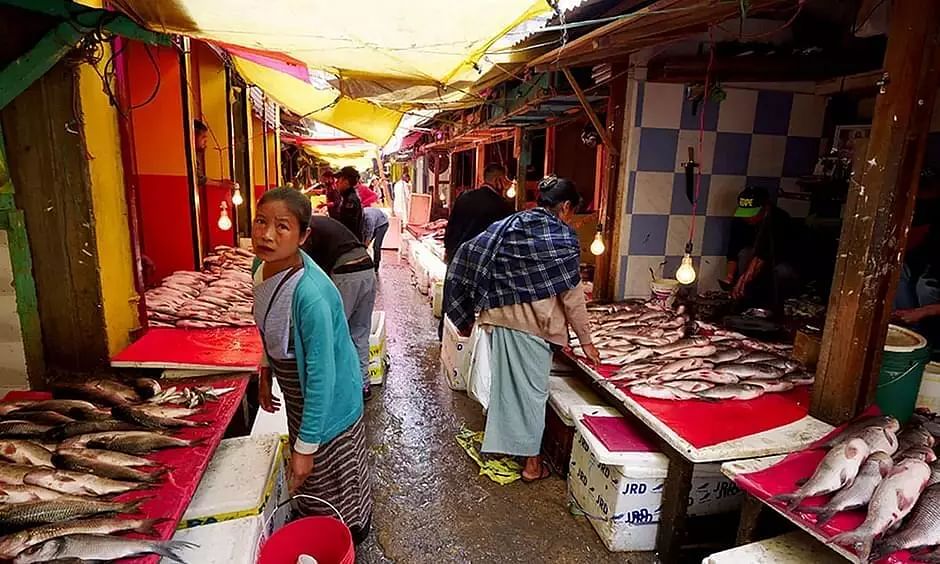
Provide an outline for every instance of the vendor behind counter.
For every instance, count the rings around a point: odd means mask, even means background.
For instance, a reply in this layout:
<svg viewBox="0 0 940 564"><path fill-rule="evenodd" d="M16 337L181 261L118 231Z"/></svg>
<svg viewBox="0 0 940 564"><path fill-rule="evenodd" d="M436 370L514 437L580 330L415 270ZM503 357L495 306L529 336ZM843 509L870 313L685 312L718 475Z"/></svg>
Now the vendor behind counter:
<svg viewBox="0 0 940 564"><path fill-rule="evenodd" d="M750 185L740 193L734 221L731 226L727 256L728 267L725 279L719 281L723 288L731 290L733 298L748 307L761 307L779 310L784 300L799 293L802 286L800 255L803 238L802 233L789 214L771 202L766 189Z"/></svg>

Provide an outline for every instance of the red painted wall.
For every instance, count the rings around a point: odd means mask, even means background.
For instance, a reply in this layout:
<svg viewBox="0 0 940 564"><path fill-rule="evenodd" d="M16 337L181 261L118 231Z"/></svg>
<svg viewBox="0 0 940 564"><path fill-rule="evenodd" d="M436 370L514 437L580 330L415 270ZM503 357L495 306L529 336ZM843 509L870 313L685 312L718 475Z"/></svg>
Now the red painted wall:
<svg viewBox="0 0 940 564"><path fill-rule="evenodd" d="M140 206L140 235L143 254L153 262L156 270L155 277L159 279L176 270L191 270L195 264L192 221L189 200L189 186L184 144L185 127L183 121L179 59L175 50L168 48L149 47L149 54L143 43L127 41L128 78L132 107L131 115L138 175Z"/></svg>

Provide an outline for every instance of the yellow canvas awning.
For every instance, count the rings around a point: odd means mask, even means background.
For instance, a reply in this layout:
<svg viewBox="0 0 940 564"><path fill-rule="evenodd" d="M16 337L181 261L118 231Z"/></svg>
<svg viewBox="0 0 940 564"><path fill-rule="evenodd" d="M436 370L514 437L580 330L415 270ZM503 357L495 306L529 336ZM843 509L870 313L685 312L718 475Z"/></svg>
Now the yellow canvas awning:
<svg viewBox="0 0 940 564"><path fill-rule="evenodd" d="M492 45L522 22L551 10L546 0L411 0L405 1L371 0L229 0L225 2L214 0L113 0L109 3L154 30L288 55L314 69L326 70L344 79L400 79L414 85L438 86L474 82L492 66L483 56ZM76 0L82 4L100 7L102 0Z"/></svg>
<svg viewBox="0 0 940 564"><path fill-rule="evenodd" d="M397 111L384 108L368 102L351 99L341 96L339 91L334 89L318 89L309 82L242 57L233 55L232 60L237 72L248 82L264 90L266 94L296 114L320 122L377 145L383 145L390 139L401 120L403 114Z"/></svg>

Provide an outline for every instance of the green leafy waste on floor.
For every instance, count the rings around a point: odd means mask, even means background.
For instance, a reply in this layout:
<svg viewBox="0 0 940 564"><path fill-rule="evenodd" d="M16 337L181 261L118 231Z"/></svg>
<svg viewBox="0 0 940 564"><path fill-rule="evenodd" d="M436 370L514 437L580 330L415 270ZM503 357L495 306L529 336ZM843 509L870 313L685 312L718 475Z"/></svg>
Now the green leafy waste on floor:
<svg viewBox="0 0 940 564"><path fill-rule="evenodd" d="M521 476L522 466L510 457L495 458L491 459L484 458L480 452L484 437L484 432L475 432L463 426L456 436L456 441L467 454L477 463L480 468L479 474L486 476L500 485L506 485L519 480Z"/></svg>

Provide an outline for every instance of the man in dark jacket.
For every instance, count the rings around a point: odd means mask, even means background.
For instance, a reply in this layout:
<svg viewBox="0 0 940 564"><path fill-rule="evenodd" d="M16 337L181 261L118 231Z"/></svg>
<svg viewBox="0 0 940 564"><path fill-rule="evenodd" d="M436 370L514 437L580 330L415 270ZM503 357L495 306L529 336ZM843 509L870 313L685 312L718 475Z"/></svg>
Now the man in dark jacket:
<svg viewBox="0 0 940 564"><path fill-rule="evenodd" d="M445 262L449 263L462 244L476 237L484 231L493 223L507 217L513 213L514 209L510 202L502 196L508 183L504 165L493 163L486 166L484 170L484 184L480 187L462 194L455 200L446 228L444 241L445 251ZM443 336L443 315L439 327L439 337ZM447 288L445 283L444 292L447 296Z"/></svg>
<svg viewBox="0 0 940 564"><path fill-rule="evenodd" d="M341 169L337 175L336 186L341 198L337 208L335 219L339 221L358 237L362 237L363 229L363 207L357 189L360 179L358 171L353 167L348 166Z"/></svg>
<svg viewBox="0 0 940 564"><path fill-rule="evenodd" d="M511 215L514 210L510 202L503 197L503 193L507 186L505 166L493 162L484 168L484 183L481 187L461 194L454 203L445 233L445 261L449 262L461 245L477 236L493 223Z"/></svg>

